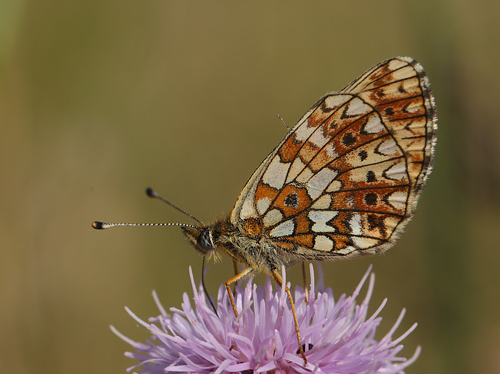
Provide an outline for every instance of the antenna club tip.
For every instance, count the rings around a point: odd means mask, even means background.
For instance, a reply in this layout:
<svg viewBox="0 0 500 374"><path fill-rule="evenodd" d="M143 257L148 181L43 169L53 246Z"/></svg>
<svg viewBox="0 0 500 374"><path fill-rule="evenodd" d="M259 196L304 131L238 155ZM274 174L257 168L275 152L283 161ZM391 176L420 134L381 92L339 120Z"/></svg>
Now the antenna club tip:
<svg viewBox="0 0 500 374"><path fill-rule="evenodd" d="M98 229L99 230L104 229L104 223L99 221L94 221L93 223L92 221L92 226L94 229Z"/></svg>
<svg viewBox="0 0 500 374"><path fill-rule="evenodd" d="M146 187L146 193L149 197L153 198L157 196L156 195L152 188L148 187L147 189Z"/></svg>

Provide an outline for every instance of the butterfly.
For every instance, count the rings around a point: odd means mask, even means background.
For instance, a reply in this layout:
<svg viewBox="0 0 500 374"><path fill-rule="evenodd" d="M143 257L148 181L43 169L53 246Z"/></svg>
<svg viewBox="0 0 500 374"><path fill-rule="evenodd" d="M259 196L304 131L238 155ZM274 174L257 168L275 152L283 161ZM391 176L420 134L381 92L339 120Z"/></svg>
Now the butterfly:
<svg viewBox="0 0 500 374"><path fill-rule="evenodd" d="M422 189L432 169L437 127L436 110L428 79L421 65L410 57L395 57L379 63L340 91L326 94L313 105L253 173L241 192L230 215L207 225L167 201L166 202L197 220L199 225L178 224L191 244L205 256L220 251L225 252L237 263L243 264L244 269L225 283L234 313L238 315L230 285L255 272L267 272L283 287L280 269L306 261L320 261L374 254L389 249L413 215ZM299 327L290 290L284 284L294 315L299 351L307 365L307 359L301 342ZM109 224L94 221L94 228L105 228L123 224ZM164 200L152 190L148 190L149 195Z"/></svg>

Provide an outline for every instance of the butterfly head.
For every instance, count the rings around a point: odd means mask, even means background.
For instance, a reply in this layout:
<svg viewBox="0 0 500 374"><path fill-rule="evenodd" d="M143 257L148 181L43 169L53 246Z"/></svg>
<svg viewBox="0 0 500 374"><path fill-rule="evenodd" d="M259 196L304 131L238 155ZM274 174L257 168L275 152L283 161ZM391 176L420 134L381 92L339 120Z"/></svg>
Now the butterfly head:
<svg viewBox="0 0 500 374"><path fill-rule="evenodd" d="M186 237L191 243L195 249L204 255L212 254L216 251L217 247L214 241L213 231L211 227L194 228L192 227L182 227L183 232Z"/></svg>

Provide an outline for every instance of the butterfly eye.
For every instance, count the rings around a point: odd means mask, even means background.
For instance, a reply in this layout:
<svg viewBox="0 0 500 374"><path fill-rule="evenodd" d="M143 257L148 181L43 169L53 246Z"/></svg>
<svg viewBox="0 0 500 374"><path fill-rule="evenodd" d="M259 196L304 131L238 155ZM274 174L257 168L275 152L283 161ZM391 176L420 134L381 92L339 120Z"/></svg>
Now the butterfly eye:
<svg viewBox="0 0 500 374"><path fill-rule="evenodd" d="M197 242L197 248L204 253L206 253L213 250L214 249L214 245L211 230L208 228L204 228L206 229L203 229L198 237Z"/></svg>

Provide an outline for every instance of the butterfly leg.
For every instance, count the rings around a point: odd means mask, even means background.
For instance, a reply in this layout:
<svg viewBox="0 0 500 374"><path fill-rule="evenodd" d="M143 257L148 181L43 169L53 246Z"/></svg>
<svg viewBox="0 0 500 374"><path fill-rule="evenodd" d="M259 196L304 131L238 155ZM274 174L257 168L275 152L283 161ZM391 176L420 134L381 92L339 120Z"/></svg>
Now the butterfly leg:
<svg viewBox="0 0 500 374"><path fill-rule="evenodd" d="M251 268L247 268L242 271L243 272L238 273L233 277L227 281L225 285L230 301L233 310L236 317L238 317L238 314L235 303L233 293L230 286L234 283L234 284L238 283L236 282L255 271ZM235 342L233 342L229 350L229 352L233 350L235 346ZM236 261L234 261L235 271L237 270L237 266ZM239 335L239 328L238 326L237 332Z"/></svg>
<svg viewBox="0 0 500 374"><path fill-rule="evenodd" d="M227 281L225 285L230 299L231 305L233 309L235 316L238 317L238 313L236 307L232 290L231 291L230 285L245 277L255 271L251 268L246 268L241 272L237 274L233 277Z"/></svg>
<svg viewBox="0 0 500 374"><path fill-rule="evenodd" d="M304 365L307 366L307 359L305 355L304 349L301 342L299 324L297 318L294 304L292 296L290 290L288 286L284 285L281 277L279 273L275 270L273 270L272 273L275 279L281 287L285 287L285 291L287 294L291 307L294 319L296 333L297 335L297 339L300 353L304 361Z"/></svg>
<svg viewBox="0 0 500 374"><path fill-rule="evenodd" d="M239 274L238 261L237 263L236 259L233 259L233 263L234 271L235 276ZM234 284L233 288L233 292L235 292L236 284L237 286L237 281L235 281Z"/></svg>

